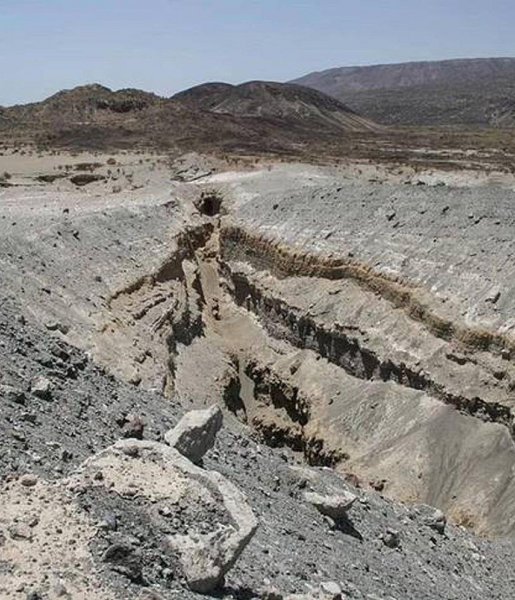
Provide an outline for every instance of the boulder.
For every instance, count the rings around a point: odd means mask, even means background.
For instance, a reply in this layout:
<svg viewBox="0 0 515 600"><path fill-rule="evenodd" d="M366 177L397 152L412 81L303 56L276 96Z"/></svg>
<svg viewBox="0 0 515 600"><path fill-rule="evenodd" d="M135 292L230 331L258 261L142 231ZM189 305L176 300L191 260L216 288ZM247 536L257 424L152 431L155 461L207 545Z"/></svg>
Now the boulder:
<svg viewBox="0 0 515 600"><path fill-rule="evenodd" d="M447 521L445 514L439 509L435 509L433 513L427 520L427 525L441 534L444 534Z"/></svg>
<svg viewBox="0 0 515 600"><path fill-rule="evenodd" d="M433 529L439 533L444 535L447 522L447 519L445 515L441 510L431 506L423 504L418 505L414 505L410 511L411 516L420 520L427 526Z"/></svg>
<svg viewBox="0 0 515 600"><path fill-rule="evenodd" d="M213 406L208 409L202 410L194 410L187 413L174 428L168 431L165 435L165 440L168 445L173 447L178 450L181 454L197 465L205 454L214 444L216 436L223 423L223 415L221 409L217 406Z"/></svg>
<svg viewBox="0 0 515 600"><path fill-rule="evenodd" d="M198 593L206 593L215 589L223 580L224 576L232 567L256 531L258 523L247 501L245 495L219 473L212 471L202 471L205 480L209 487L218 493L232 523L231 527L220 527L212 534L193 536L188 535L174 536L169 538L170 545L179 552L183 571L190 588ZM192 465L193 470L199 468Z"/></svg>
<svg viewBox="0 0 515 600"><path fill-rule="evenodd" d="M153 508L156 504L166 502L167 506L178 506L184 498L188 517L183 516L186 530L168 531L163 534L168 552L159 551L159 561L167 561L170 552L177 557L168 564L171 570L178 563L189 588L200 593L208 593L218 587L252 537L258 524L245 495L220 473L203 469L194 464L174 448L161 443L130 438L118 441L112 446L85 461L79 474L69 481L73 488L89 486L93 480L96 487L103 486L125 499L139 498L133 509L143 513L142 523L152 521L154 530L160 526ZM122 525L116 522L117 533L123 534ZM173 514L173 511L161 509L161 513ZM206 528L206 510L209 520ZM215 515L224 515L218 521Z"/></svg>
<svg viewBox="0 0 515 600"><path fill-rule="evenodd" d="M304 497L305 501L311 504L322 514L327 516L336 521L345 518L347 512L353 505L357 497L350 492L344 491L343 493L336 495L323 495L312 492L305 492Z"/></svg>

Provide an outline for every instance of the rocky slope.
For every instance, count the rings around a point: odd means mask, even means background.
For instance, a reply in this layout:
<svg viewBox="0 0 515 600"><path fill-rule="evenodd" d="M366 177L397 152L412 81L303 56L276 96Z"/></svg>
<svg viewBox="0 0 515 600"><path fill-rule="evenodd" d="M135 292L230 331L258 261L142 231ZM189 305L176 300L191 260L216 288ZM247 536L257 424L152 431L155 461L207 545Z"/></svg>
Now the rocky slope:
<svg viewBox="0 0 515 600"><path fill-rule="evenodd" d="M99 84L88 85L62 91L40 102L1 109L0 134L8 139L35 140L41 145L63 146L85 148L153 147L173 151L178 149L191 150L201 148L220 151L225 149L261 152L292 152L300 146L311 144L339 143L343 133L378 131L380 127L349 110L338 101L307 88L279 83L254 82L240 86L212 84L184 92L170 99L162 98L150 93L132 89L113 91Z"/></svg>
<svg viewBox="0 0 515 600"><path fill-rule="evenodd" d="M142 435L145 440L162 442L165 431L176 423L183 409L177 402L115 380L55 334L21 318L20 308L3 298L0 314L2 416L0 426L7 450L1 457L2 484L0 490L3 509L0 517L2 574L0 592L5 599L76 597L81 598L191 598L204 597L188 589L177 553L164 548L166 537L213 525L215 518L223 523L222 505L211 498L211 505L191 502L201 490L195 483L183 500L176 498L184 483L181 478L170 491L155 477L148 479L156 467L128 456L111 459L105 450L118 439ZM357 489L330 470L305 467L290 450L273 451L228 417L214 449L205 456L205 467L223 474L243 491L260 524L254 537L214 598L289 598L291 594L306 594L295 598L484 598L508 599L512 591L512 543L488 542L450 525L441 528L433 509L423 506L404 507L375 494ZM359 498L344 520L337 522L321 514L303 498L308 489L327 495L352 491ZM31 383L44 376L50 384L48 395L41 395ZM167 481L177 477L168 466ZM83 469L76 470L87 457L92 457Z"/></svg>
<svg viewBox="0 0 515 600"><path fill-rule="evenodd" d="M186 555L217 565L223 553L206 551L206 536L222 542L240 528L211 482L222 477L244 495L259 524L243 553L209 594L213 597L260 599L299 598L510 598L513 581L513 377L513 308L511 300L511 190L488 184L456 188L398 183L397 174L373 184L355 170L288 165L209 175L205 158L195 171L186 157L174 174L161 157L138 154L29 157L12 154L9 185L0 191L0 239L3 282L0 312L1 432L8 450L0 455L2 514L0 521L1 594L9 597L198 598ZM222 405L225 424L202 464L192 468L164 443L178 438L168 432L185 410ZM331 497L356 498L336 519L310 493ZM99 179L81 187L68 180L69 173L94 160ZM41 174L68 173L52 182ZM459 232L459 245L449 243Z"/></svg>
<svg viewBox="0 0 515 600"><path fill-rule="evenodd" d="M376 124L361 117L339 102L326 95L302 86L269 82L254 81L235 86L214 83L201 85L177 94L174 99L191 107L204 109L212 112L247 117L260 117L282 121L286 126L305 127L317 126L324 129L340 129L344 131L376 131L380 129Z"/></svg>
<svg viewBox="0 0 515 600"><path fill-rule="evenodd" d="M398 64L335 68L308 74L293 81L311 87L337 98L365 116L384 124L423 125L491 125L514 126L512 101L515 91L515 58L488 58L404 63Z"/></svg>

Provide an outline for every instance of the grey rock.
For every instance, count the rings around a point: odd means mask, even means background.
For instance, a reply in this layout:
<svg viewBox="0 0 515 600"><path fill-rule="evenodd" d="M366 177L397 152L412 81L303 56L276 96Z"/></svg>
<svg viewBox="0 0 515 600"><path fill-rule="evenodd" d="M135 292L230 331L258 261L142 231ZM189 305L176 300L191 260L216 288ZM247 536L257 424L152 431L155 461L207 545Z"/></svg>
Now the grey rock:
<svg viewBox="0 0 515 600"><path fill-rule="evenodd" d="M142 439L143 437L145 424L143 420L139 416L135 415L128 415L123 426L123 437L128 438Z"/></svg>
<svg viewBox="0 0 515 600"><path fill-rule="evenodd" d="M390 548L397 548L400 544L400 536L398 531L393 529L388 528L382 536L383 543Z"/></svg>
<svg viewBox="0 0 515 600"><path fill-rule="evenodd" d="M32 474L25 474L20 478L20 482L23 486L28 487L32 487L36 485L38 481L38 479L36 475Z"/></svg>
<svg viewBox="0 0 515 600"><path fill-rule="evenodd" d="M117 528L117 519L115 514L111 513L106 513L102 521L99 525L99 527L103 529L115 531Z"/></svg>
<svg viewBox="0 0 515 600"><path fill-rule="evenodd" d="M66 335L69 331L69 326L63 323L56 321L48 321L45 325L46 329L50 331L58 331L64 335Z"/></svg>
<svg viewBox="0 0 515 600"><path fill-rule="evenodd" d="M216 435L222 426L223 422L223 415L221 409L217 406L213 406L205 410L196 410L188 412L179 422L175 427L167 432L164 437L167 444L175 448L183 455L194 463L199 463L206 452L213 447L215 441Z"/></svg>
<svg viewBox="0 0 515 600"><path fill-rule="evenodd" d="M254 534L258 526L258 522L251 509L244 494L217 472L205 471L202 474L208 484L217 491L233 523L232 532L222 529L212 534L194 538L187 535L176 536L169 539L170 545L180 552L182 566L190 589L197 592L206 593L215 589L221 582L225 574L231 569ZM192 475L198 467L192 466L191 471Z"/></svg>
<svg viewBox="0 0 515 600"><path fill-rule="evenodd" d="M52 396L52 385L50 381L45 377L40 375L33 380L31 384L31 392L36 396L42 399L50 400Z"/></svg>
<svg viewBox="0 0 515 600"><path fill-rule="evenodd" d="M329 595L336 600L337 598L341 598L342 590L338 583L331 581L321 583L320 587L321 591Z"/></svg>
<svg viewBox="0 0 515 600"><path fill-rule="evenodd" d="M438 532L438 533L443 534L445 530L447 519L444 513L440 509L435 509L431 517L427 519L427 523L430 527Z"/></svg>
<svg viewBox="0 0 515 600"><path fill-rule="evenodd" d="M8 529L10 536L13 540L25 540L29 541L32 539L33 535L31 528L27 525L22 523L14 523L8 527Z"/></svg>
<svg viewBox="0 0 515 600"><path fill-rule="evenodd" d="M447 523L447 519L444 513L439 509L424 504L413 506L410 511L411 515L421 518L424 524L441 534L445 533L445 528Z"/></svg>
<svg viewBox="0 0 515 600"><path fill-rule="evenodd" d="M352 507L358 496L346 491L344 491L337 495L323 495L313 492L305 492L304 497L305 501L311 504L322 514L336 521L340 520L345 517L347 512Z"/></svg>
<svg viewBox="0 0 515 600"><path fill-rule="evenodd" d="M4 396L8 401L14 402L18 404L24 404L26 400L25 393L21 390L9 385L2 384L0 387L0 394Z"/></svg>

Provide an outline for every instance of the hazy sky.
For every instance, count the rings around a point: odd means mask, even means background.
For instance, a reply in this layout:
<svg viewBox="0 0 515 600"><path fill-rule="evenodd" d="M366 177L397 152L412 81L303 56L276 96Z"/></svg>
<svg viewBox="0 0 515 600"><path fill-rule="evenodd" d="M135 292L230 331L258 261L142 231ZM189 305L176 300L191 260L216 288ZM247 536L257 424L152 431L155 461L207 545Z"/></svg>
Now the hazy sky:
<svg viewBox="0 0 515 600"><path fill-rule="evenodd" d="M0 105L39 100L61 89L85 83L98 82L113 88L136 87L167 95L201 82L217 80L235 83L252 79L287 80L311 71L337 66L462 57L497 56L515 56L515 0L118 0L0 0Z"/></svg>

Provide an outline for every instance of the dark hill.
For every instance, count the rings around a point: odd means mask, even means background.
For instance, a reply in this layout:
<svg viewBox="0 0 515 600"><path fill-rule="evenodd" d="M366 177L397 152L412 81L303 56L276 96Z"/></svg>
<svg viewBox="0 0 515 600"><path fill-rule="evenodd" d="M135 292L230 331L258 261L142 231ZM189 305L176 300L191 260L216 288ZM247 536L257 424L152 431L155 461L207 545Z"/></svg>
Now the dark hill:
<svg viewBox="0 0 515 600"><path fill-rule="evenodd" d="M0 115L0 133L4 138L15 137L48 145L85 148L152 147L161 149L296 154L312 149L345 144L345 140L353 133L368 133L382 129L370 121L359 116L338 101L314 90L294 85L259 82L253 82L239 86L217 83L198 86L168 99L135 89L114 91L98 84L83 86L59 92L41 102L5 108Z"/></svg>
<svg viewBox="0 0 515 600"><path fill-rule="evenodd" d="M19 105L6 109L7 114L15 121L21 124L27 121L31 121L36 125L45 123L57 125L60 123L66 125L73 123L106 119L111 115L133 113L154 105L163 100L154 94L134 89L126 89L115 91L98 84L91 84L59 92L40 102L23 105Z"/></svg>
<svg viewBox="0 0 515 600"><path fill-rule="evenodd" d="M315 90L299 85L257 81L253 81L235 86L217 83L211 83L198 86L177 94L172 99L186 106L221 114L226 114L238 117L250 117L277 120L296 127L319 129L357 131L378 130L377 125L359 115L337 100Z"/></svg>

